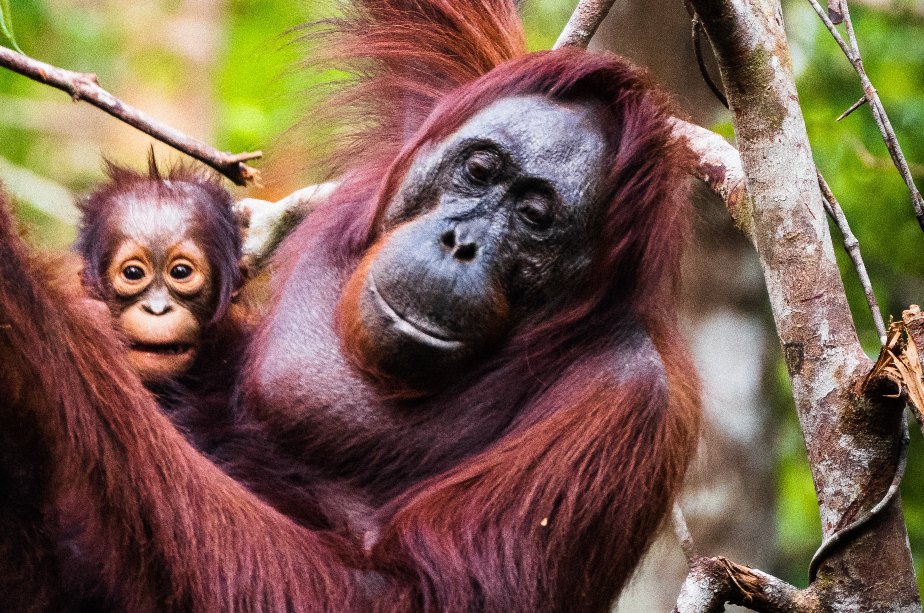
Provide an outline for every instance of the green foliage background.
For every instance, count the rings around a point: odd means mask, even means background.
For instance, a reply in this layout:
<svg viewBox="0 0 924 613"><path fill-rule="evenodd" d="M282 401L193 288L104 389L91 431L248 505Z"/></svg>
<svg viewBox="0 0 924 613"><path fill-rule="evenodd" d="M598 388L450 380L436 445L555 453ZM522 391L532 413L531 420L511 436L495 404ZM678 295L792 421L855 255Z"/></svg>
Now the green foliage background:
<svg viewBox="0 0 924 613"><path fill-rule="evenodd" d="M801 100L816 159L842 203L860 243L883 310L898 315L906 305L924 300L924 237L914 217L906 189L892 166L868 109L862 109L838 124L832 120L862 95L855 73L805 2L789 2L786 21L791 35ZM301 94L322 76L294 70L302 52L287 29L329 13L329 5L292 0L229 0L221 50L211 71L195 83L215 101L213 143L222 150L272 149L274 143L299 141L289 129L302 118ZM90 11L84 2L59 0L0 0L11 5L19 45L28 53L56 65L99 73L102 84L143 82L182 99L181 59L166 49L125 56L128 30L113 28L107 16L118 9L118 2ZM924 181L924 16L854 8L854 15L868 72L878 88L919 183ZM819 516L784 366L777 367L774 418L779 425L775 449L777 472L777 535L781 567L772 570L797 585L806 584L805 569L819 538ZM39 130L16 118L15 100L67 101L65 95L0 69L0 159L78 192L99 179L98 148L68 147L64 135L54 130ZM910 466L903 485L903 503L920 581L924 556L924 443L914 427ZM538 0L527 3L526 15L532 48L550 47L574 5L570 0ZM42 213L25 201L20 203L20 215L33 226L36 242L62 247L73 237L73 229ZM840 253L842 268L862 340L871 356L878 348L862 292L846 257ZM299 169L283 180L295 185L311 179L311 169ZM160 9L168 13L179 3L164 0ZM715 128L730 136L731 125L721 124ZM137 146L131 155L143 160L144 150Z"/></svg>

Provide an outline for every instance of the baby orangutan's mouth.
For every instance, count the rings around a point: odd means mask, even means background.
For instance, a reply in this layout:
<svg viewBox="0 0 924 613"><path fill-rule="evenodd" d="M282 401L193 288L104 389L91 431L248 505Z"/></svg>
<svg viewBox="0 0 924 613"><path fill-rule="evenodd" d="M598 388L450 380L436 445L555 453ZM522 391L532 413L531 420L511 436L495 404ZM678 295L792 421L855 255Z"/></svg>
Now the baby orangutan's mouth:
<svg viewBox="0 0 924 613"><path fill-rule="evenodd" d="M132 341L129 346L128 357L132 366L145 382L153 383L181 376L189 371L192 366L198 351L198 345L190 342L146 342Z"/></svg>
<svg viewBox="0 0 924 613"><path fill-rule="evenodd" d="M170 356L177 356L185 354L193 350L193 345L186 343L166 343L162 344L142 343L135 342L130 345L131 350L147 353Z"/></svg>

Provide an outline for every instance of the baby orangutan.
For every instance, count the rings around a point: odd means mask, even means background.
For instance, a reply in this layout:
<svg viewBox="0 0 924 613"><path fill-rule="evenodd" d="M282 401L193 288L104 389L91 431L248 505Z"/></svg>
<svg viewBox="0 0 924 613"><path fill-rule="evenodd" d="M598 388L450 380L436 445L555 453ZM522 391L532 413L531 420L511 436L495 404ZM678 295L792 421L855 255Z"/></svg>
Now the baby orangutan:
<svg viewBox="0 0 924 613"><path fill-rule="evenodd" d="M107 162L108 180L79 203L83 215L75 248L84 260L83 281L93 297L105 302L126 342L129 363L177 429L201 453L248 488L296 520L309 525L322 525L314 514L313 491L289 486L304 479L302 468L276 453L274 443L261 431L235 418L235 394L254 312L236 299L243 282L240 233L232 209L232 198L215 177L181 166L161 174L152 156L147 174Z"/></svg>
<svg viewBox="0 0 924 613"><path fill-rule="evenodd" d="M127 343L129 364L155 394L178 388L177 383L200 387L203 373L213 373L237 353L243 333L240 317L231 316L232 301L243 280L240 268L241 242L231 208L231 195L214 179L185 167L177 167L162 176L152 156L147 175L107 162L108 181L78 203L83 215L76 246L85 263L83 278L88 289L108 306Z"/></svg>

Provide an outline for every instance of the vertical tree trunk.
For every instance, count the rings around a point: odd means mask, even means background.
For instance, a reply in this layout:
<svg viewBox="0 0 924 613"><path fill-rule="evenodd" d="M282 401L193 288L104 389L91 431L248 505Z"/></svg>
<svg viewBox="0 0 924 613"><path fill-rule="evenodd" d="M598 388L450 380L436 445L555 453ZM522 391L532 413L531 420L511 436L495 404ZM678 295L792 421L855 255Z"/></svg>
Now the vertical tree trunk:
<svg viewBox="0 0 924 613"><path fill-rule="evenodd" d="M795 84L778 0L692 0L704 23L718 58L733 117L737 142L746 176L749 199L734 212L739 225L747 229L760 258L804 436L820 509L824 536L829 538L880 500L892 481L900 454L903 417L901 404L881 399L867 399L858 394L858 383L872 367L858 342L835 258ZM889 507L857 536L846 538L823 562L811 587L825 611L921 611L899 498L895 497Z"/></svg>

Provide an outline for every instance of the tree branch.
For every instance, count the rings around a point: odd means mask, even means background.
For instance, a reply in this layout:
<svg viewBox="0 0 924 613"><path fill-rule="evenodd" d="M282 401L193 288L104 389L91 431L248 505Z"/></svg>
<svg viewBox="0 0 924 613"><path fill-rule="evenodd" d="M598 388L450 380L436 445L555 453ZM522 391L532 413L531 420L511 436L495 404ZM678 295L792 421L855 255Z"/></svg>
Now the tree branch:
<svg viewBox="0 0 924 613"><path fill-rule="evenodd" d="M740 156L736 148L725 140L722 136L698 125L675 118L672 120L674 134L686 141L688 147L696 156L696 164L691 170L692 174L706 183L708 187L722 199L739 229L747 235L751 236L752 222L744 206L747 195L744 173Z"/></svg>
<svg viewBox="0 0 924 613"><path fill-rule="evenodd" d="M695 560L681 590L674 613L723 613L726 602L766 613L815 613L821 611L817 596L811 589L801 590L777 578L758 570L734 563L723 557L700 557Z"/></svg>
<svg viewBox="0 0 924 613"><path fill-rule="evenodd" d="M910 192L915 214L922 229L924 229L924 197L916 186L910 169L877 91L865 71L846 0L840 0L840 9L849 39L849 44L842 37L826 11L816 0L808 0L858 74L864 91L864 97L869 102L874 118L893 161Z"/></svg>
<svg viewBox="0 0 924 613"><path fill-rule="evenodd" d="M723 557L705 557L698 555L679 503L675 502L672 511L672 522L682 550L687 558L690 570L679 595L674 613L722 613L726 602L751 607L766 613L781 613L785 612L814 613L819 611L817 597L811 589L800 590L777 578L757 570L733 563Z"/></svg>
<svg viewBox="0 0 924 613"><path fill-rule="evenodd" d="M580 0L568 22L554 45L553 50L566 46L572 46L582 48L586 48L595 33L613 5L615 4L615 0Z"/></svg>
<svg viewBox="0 0 924 613"><path fill-rule="evenodd" d="M59 68L34 59L5 47L0 46L0 65L31 79L67 92L74 101L85 101L158 140L208 165L238 185L245 185L251 182L259 183L259 170L248 166L245 162L262 157L262 152L234 154L218 151L205 143L190 137L169 126L161 123L139 110L124 103L100 86L95 75L75 72Z"/></svg>
<svg viewBox="0 0 924 613"><path fill-rule="evenodd" d="M672 511L673 527L689 565L690 571L681 589L674 613L724 613L724 604L729 603L752 607L765 613L814 613L819 611L817 597L811 589L800 590L777 578L757 570L733 563L723 557L704 557L697 554L679 502L675 502Z"/></svg>
<svg viewBox="0 0 924 613"><path fill-rule="evenodd" d="M835 222L841 234L845 249L852 261L859 280L864 291L874 324L882 345L886 340L886 332L884 323L860 250L858 241L853 234L841 207L820 172L816 170L819 183L823 193L826 212ZM728 100L710 75L705 63L701 47L702 22L689 0L684 1L692 21L692 41L697 61L702 77L716 97L727 110L729 107ZM836 15L839 20L844 16L839 12L840 0L829 0L829 14ZM861 106L866 100L865 96L835 120L839 121ZM838 11L832 10L836 6Z"/></svg>
<svg viewBox="0 0 924 613"><path fill-rule="evenodd" d="M838 201L821 173L816 169L818 182L821 189L826 211L833 220L842 236L845 249L852 261L858 277L865 294L874 325L879 336L881 346L886 343L886 330L883 318L868 274L859 247L859 242L852 232L847 219Z"/></svg>

